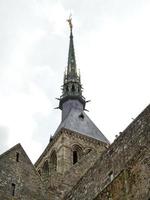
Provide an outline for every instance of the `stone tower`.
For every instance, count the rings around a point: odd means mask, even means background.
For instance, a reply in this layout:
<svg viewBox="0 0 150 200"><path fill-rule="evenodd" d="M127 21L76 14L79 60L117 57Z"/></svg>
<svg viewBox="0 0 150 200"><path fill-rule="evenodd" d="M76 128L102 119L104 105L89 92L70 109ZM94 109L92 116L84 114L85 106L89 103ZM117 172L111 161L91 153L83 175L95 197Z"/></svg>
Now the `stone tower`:
<svg viewBox="0 0 150 200"><path fill-rule="evenodd" d="M86 155L93 150L100 153L104 151L108 146L109 142L106 138L87 115L85 112L86 99L82 95L82 87L81 83L80 76L77 72L73 38L72 26L71 19L68 20L70 27L70 35L69 48L67 69L64 74L64 80L62 88L62 94L59 99L59 108L62 112L62 118L59 126L54 134L50 139L49 143L45 150L35 164L36 168L45 182L50 184L51 187L55 186L56 187L59 181L58 177L62 178L64 174L74 166Z"/></svg>

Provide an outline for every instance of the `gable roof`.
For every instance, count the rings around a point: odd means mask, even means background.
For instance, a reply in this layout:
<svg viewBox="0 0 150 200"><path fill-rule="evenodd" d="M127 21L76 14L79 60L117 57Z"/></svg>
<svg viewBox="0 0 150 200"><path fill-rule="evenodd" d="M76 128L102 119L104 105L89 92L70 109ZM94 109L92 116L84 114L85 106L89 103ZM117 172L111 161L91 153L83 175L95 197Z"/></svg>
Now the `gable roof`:
<svg viewBox="0 0 150 200"><path fill-rule="evenodd" d="M21 148L22 149L23 149L20 143L17 144L6 151L4 153L0 154L0 159L1 159L5 156L11 152Z"/></svg>
<svg viewBox="0 0 150 200"><path fill-rule="evenodd" d="M16 198L23 197L20 199L37 199L37 196L39 200L47 200L48 198L46 193L46 189L43 184L39 175L26 153L20 144L18 144L13 147L7 151L0 155L0 176L1 180L0 187L0 199L4 199L3 195L6 194L6 198L5 199L11 195L11 191L8 189L13 182L17 185L17 189ZM17 161L16 156L18 152L19 156L19 158Z"/></svg>
<svg viewBox="0 0 150 200"><path fill-rule="evenodd" d="M103 134L92 121L87 115L85 112L78 109L72 108L69 113L67 117L61 122L54 135L58 133L62 128L68 129L79 133L86 136L93 138L106 143L109 144L109 142L108 140Z"/></svg>

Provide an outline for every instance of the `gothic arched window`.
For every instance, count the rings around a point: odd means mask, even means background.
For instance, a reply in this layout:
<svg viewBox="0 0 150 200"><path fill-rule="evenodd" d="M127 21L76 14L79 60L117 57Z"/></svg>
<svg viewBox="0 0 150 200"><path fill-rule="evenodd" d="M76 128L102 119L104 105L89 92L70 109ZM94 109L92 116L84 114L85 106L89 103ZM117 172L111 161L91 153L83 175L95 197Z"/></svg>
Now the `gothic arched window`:
<svg viewBox="0 0 150 200"><path fill-rule="evenodd" d="M49 166L48 161L47 159L44 163L43 168L42 167L43 170L44 175L45 174L49 174Z"/></svg>
<svg viewBox="0 0 150 200"><path fill-rule="evenodd" d="M78 145L74 145L72 148L72 160L73 164L77 163L81 157L83 152L82 153L82 148Z"/></svg>
<svg viewBox="0 0 150 200"><path fill-rule="evenodd" d="M51 155L50 158L50 170L53 171L57 171L57 155L55 150L54 150Z"/></svg>

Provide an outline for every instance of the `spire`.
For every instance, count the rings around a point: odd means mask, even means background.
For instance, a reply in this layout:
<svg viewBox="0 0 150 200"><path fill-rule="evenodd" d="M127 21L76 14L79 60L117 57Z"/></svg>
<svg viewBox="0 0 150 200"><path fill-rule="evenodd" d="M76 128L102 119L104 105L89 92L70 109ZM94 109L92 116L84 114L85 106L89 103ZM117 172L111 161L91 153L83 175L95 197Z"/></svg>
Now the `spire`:
<svg viewBox="0 0 150 200"><path fill-rule="evenodd" d="M66 21L68 21L70 29L70 36L69 45L68 60L67 67L64 73L64 82L62 88L62 94L58 100L59 100L59 106L58 108L62 110L62 119L60 124L58 128L55 133L56 135L63 128L85 136L99 140L107 144L109 143L108 141L98 128L95 125L86 114L84 111L86 110L85 107L86 103L90 101L88 101L84 100L86 99L82 96L82 88L80 75L77 71L75 56L74 46L73 39L73 33L72 29L73 29L72 21L71 17Z"/></svg>
<svg viewBox="0 0 150 200"><path fill-rule="evenodd" d="M82 87L80 79L80 75L77 71L75 55L73 37L73 33L72 28L73 30L71 15L67 21L69 23L70 31L70 36L69 47L68 58L67 69L64 74L64 82L62 88L62 94L60 98L59 108L63 111L63 107L64 103L68 101L69 100L74 100L76 101L75 103L77 104L79 103L83 110L85 109L85 103L86 103L85 99L82 95Z"/></svg>
<svg viewBox="0 0 150 200"><path fill-rule="evenodd" d="M69 48L68 61L67 70L68 78L76 78L77 76L76 62L75 57L74 46L73 39L73 35L72 30L73 28L71 16L70 16L68 20L67 20L69 24L70 30L70 41Z"/></svg>

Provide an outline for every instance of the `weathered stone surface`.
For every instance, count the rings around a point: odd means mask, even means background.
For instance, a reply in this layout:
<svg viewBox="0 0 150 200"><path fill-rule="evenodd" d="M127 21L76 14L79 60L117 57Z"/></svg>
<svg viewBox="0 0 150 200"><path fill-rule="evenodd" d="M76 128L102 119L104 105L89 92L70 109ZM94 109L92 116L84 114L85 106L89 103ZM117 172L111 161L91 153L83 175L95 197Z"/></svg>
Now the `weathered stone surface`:
<svg viewBox="0 0 150 200"><path fill-rule="evenodd" d="M120 189L120 195L115 197L115 193L117 193L117 188L116 192L112 189L108 189L114 197L113 200L120 199L125 199L125 192L126 190L127 199L139 199L146 200L150 198L149 194L150 186L150 167L149 163L150 155L150 104L127 128L116 140L108 149L107 151L103 153L97 161L80 180L76 186L65 196L64 200L74 200L81 199L88 200L95 199L98 194L97 199L111 199L111 197L107 197L107 194L105 194L106 187L114 188L116 183L118 188L118 194ZM123 180L123 176L124 177L127 176L125 180ZM110 182L114 179L114 184ZM141 154L141 158L137 157ZM134 177L134 181L132 182L133 177ZM130 184L130 189L128 188Z"/></svg>
<svg viewBox="0 0 150 200"><path fill-rule="evenodd" d="M0 156L0 199L3 200L11 199L22 200L47 200L47 196L44 188L40 178L38 174L33 165L27 156L20 144L18 144L11 149Z"/></svg>
<svg viewBox="0 0 150 200"><path fill-rule="evenodd" d="M98 153L97 151L93 150L87 154L67 171L66 172L63 176L61 181L57 187L55 189L55 195L52 197L51 193L50 195L51 199L53 199L57 200L62 199L65 195L67 193L74 187L82 177L93 165L97 159L99 154ZM55 182L55 180L54 180L51 182Z"/></svg>
<svg viewBox="0 0 150 200"><path fill-rule="evenodd" d="M95 139L84 136L78 133L74 133L73 131L64 129L60 129L62 130L56 136L49 144L35 165L37 170L41 172L41 177L44 182L46 187L50 194L53 199L60 198L76 184L77 182L84 174L93 164L96 159L97 155L99 155L104 151L105 151L108 145L107 144ZM80 147L81 152L80 159L74 166L73 161L73 150L74 146L76 146ZM55 170L51 169L51 164L52 156L51 156L54 151L56 152L57 160L57 165ZM45 174L45 170L44 165L46 161L48 164L48 169L46 175ZM86 155L92 153L90 157ZM89 151L94 151L95 153L94 155L92 152Z"/></svg>
<svg viewBox="0 0 150 200"><path fill-rule="evenodd" d="M149 164L143 161L147 160L147 155L148 157L149 153L148 149L141 149L129 163L127 163L127 167L121 171L119 175L103 189L95 199L96 200L107 200L111 199L118 200L135 200L133 199L140 200L145 200L149 199L150 195L150 176L149 174L150 170L150 166L146 165Z"/></svg>
<svg viewBox="0 0 150 200"><path fill-rule="evenodd" d="M149 200L150 196L150 104L120 135L109 148L107 145L101 142L81 135L70 130L62 129L60 133L48 146L37 163L36 164L36 169L41 171L38 173L22 148L21 145L17 145L5 153L0 156L0 199L8 200L12 199L17 200L56 200L60 199L69 200L120 200ZM80 146L82 150L82 154L77 163L73 164L72 157L73 147L75 144ZM50 160L52 158L51 155L53 155L53 160L57 155L56 169L51 168L53 166ZM12 184L15 184L15 192L13 196L13 191ZM56 156L54 153L53 153L55 149ZM42 170L47 170L46 173ZM17 155L19 152L19 158Z"/></svg>
<svg viewBox="0 0 150 200"><path fill-rule="evenodd" d="M57 154L57 172L62 174L66 171L72 167L73 163L72 158L73 146L78 145L82 150L82 154L84 155L90 150L95 149L96 151L103 152L108 146L108 144L92 138L88 137L76 132L76 134L74 131L65 129L61 129L60 131L53 139L48 145L43 153L35 164L36 169L42 169L43 163L44 165L45 160L49 160L50 162L51 154L54 150L55 150Z"/></svg>
<svg viewBox="0 0 150 200"><path fill-rule="evenodd" d="M60 131L60 135L51 142L39 160L36 165L36 169L40 170L41 176L39 174L35 169L31 162L22 148L20 144L14 147L0 156L0 199L8 200L12 199L21 200L56 200L60 199L69 200L80 200L78 199L90 200L149 200L150 196L150 104L125 130L114 142L110 147L105 144L87 137L84 137L79 134L74 134L73 131L64 129ZM72 148L74 144L78 144L82 150L81 158L73 166L72 159ZM54 149L58 160L56 168L53 172L50 160L52 154L55 159ZM43 173L42 169L46 171L48 166L47 174ZM14 184L16 189L13 191ZM89 149L93 149L90 152Z"/></svg>

